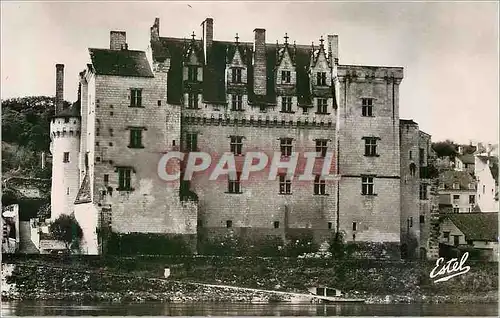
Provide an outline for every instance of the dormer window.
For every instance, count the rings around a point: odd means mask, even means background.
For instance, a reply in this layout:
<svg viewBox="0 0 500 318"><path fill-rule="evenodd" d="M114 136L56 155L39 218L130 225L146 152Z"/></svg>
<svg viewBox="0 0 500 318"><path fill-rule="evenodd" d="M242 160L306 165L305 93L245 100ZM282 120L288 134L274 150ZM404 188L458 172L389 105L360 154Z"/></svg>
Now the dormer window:
<svg viewBox="0 0 500 318"><path fill-rule="evenodd" d="M286 113L292 112L292 97L290 96L283 96L282 99L282 112L288 112Z"/></svg>
<svg viewBox="0 0 500 318"><path fill-rule="evenodd" d="M291 83L291 71L287 70L283 71L281 71L281 82L286 84Z"/></svg>
<svg viewBox="0 0 500 318"><path fill-rule="evenodd" d="M317 72L317 86L326 86L326 72Z"/></svg>
<svg viewBox="0 0 500 318"><path fill-rule="evenodd" d="M242 95L232 95L231 106L231 110L234 111L241 111L242 109Z"/></svg>
<svg viewBox="0 0 500 318"><path fill-rule="evenodd" d="M192 82L196 82L198 77L198 67L196 66L188 66L188 81Z"/></svg>
<svg viewBox="0 0 500 318"><path fill-rule="evenodd" d="M199 95L190 93L188 96L188 103L187 108L192 109L198 109L198 96Z"/></svg>
<svg viewBox="0 0 500 318"><path fill-rule="evenodd" d="M232 78L232 83L242 83L242 69L240 68L232 68L232 75L231 80Z"/></svg>

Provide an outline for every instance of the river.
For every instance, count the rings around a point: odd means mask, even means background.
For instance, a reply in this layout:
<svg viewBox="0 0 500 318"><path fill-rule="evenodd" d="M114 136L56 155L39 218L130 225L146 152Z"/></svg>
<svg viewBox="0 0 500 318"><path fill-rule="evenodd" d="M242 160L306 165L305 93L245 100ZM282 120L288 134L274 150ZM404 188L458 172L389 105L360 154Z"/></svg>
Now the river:
<svg viewBox="0 0 500 318"><path fill-rule="evenodd" d="M119 316L131 315L136 316L155 316L159 315L166 316L498 316L498 303L448 304L357 304L353 303L335 304L287 304L283 303L267 304L225 303L136 303L130 304L108 303L84 303L80 304L60 301L24 301L20 302L2 302L1 316L25 316L29 315L46 316Z"/></svg>

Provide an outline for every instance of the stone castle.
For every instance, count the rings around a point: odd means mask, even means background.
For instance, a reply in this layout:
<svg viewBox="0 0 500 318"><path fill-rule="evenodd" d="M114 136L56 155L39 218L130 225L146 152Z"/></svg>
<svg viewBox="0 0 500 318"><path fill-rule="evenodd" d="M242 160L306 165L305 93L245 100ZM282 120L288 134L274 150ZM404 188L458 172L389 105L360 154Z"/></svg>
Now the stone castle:
<svg viewBox="0 0 500 318"><path fill-rule="evenodd" d="M89 48L91 62L79 75L78 100L69 108L63 106L64 65L56 64L56 113L51 123L53 166L52 191L52 220L63 214L74 214L85 232L81 251L88 254L102 254L102 243L98 234L103 227L122 235L134 233L153 233L166 236L183 235L191 243L202 237L216 237L232 231L250 242L266 236L286 236L292 233L308 233L320 243L337 231L343 232L348 241L382 243L395 246L408 254L416 255L428 252L428 230L430 221L429 180L426 173L430 148L430 136L420 131L416 122L399 118L399 86L403 78L403 67L343 65L339 62L338 35L321 36L318 44L302 45L291 42L286 34L283 43L266 43L266 29L254 29L254 43L240 42L237 34L233 41L214 40L214 20L208 17L202 24L202 39L186 39L160 36L160 22L157 18L150 30L150 45L146 51L128 50L125 31L110 31L110 48L105 49ZM211 181L206 173L199 173L190 181L165 182L158 175L158 161L168 151L204 151L216 157L226 152L235 153L237 169L241 166L243 156L247 151L280 152L284 158L295 152L318 152L314 173L318 173L326 151L334 153L333 168L336 178L300 181L281 174L274 180L268 180L266 171L253 173L248 180L228 180L227 176ZM183 170L183 163L175 163L174 169Z"/></svg>

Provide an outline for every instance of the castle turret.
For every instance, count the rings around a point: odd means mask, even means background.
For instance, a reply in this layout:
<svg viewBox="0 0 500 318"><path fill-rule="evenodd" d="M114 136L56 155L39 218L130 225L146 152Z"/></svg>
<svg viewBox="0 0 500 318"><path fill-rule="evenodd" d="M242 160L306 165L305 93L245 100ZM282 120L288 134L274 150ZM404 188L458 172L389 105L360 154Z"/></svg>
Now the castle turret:
<svg viewBox="0 0 500 318"><path fill-rule="evenodd" d="M80 96L78 96L78 101L69 107L64 107L63 88L64 90L64 65L56 64L56 89L55 114L51 120L50 127L51 144L50 149L53 157L52 164L51 212L51 219L55 220L62 214L71 214L73 211L73 204L79 188L79 159L81 122L80 119Z"/></svg>

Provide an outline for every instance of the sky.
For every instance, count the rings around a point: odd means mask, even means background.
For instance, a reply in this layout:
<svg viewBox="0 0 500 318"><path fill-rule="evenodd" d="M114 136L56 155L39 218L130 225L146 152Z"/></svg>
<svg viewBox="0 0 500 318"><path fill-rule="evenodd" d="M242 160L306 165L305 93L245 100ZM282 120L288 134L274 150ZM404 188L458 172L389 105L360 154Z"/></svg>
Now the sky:
<svg viewBox="0 0 500 318"><path fill-rule="evenodd" d="M405 76L400 86L400 118L418 121L420 129L432 135L433 141L448 139L463 143L474 141L498 143L499 93L499 33L498 20L499 6L497 2L373 2L369 3L335 2L168 2L27 2L1 1L1 98L41 95L55 96L55 63L65 64L65 100L76 101L79 74L89 62L88 47L109 48L109 30L126 30L129 49L146 50L149 40L149 30L156 17L160 18L160 36L189 37L194 30L197 38L201 38L201 22L208 17L214 18L214 40L233 40L236 32L242 41L252 42L254 28L265 28L267 43L283 42L285 31L290 37L289 41L308 45L313 41L317 44L321 35L339 34L339 64L397 66L404 67Z"/></svg>

